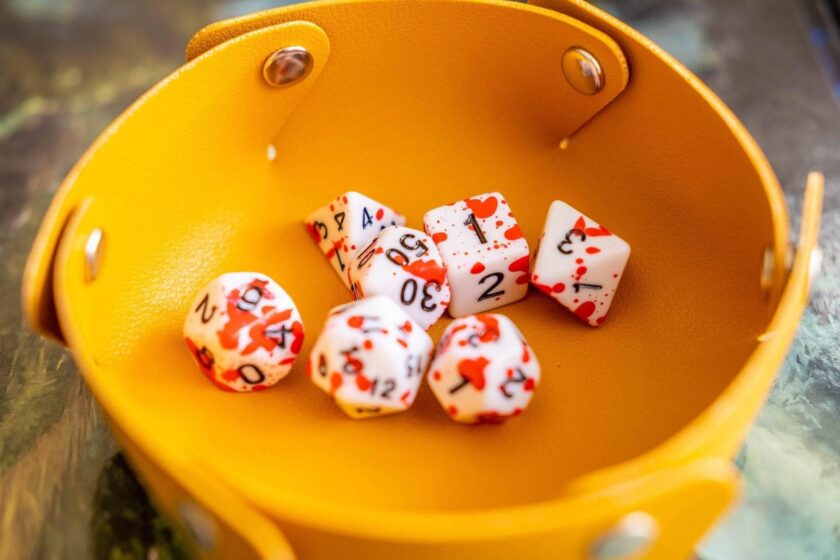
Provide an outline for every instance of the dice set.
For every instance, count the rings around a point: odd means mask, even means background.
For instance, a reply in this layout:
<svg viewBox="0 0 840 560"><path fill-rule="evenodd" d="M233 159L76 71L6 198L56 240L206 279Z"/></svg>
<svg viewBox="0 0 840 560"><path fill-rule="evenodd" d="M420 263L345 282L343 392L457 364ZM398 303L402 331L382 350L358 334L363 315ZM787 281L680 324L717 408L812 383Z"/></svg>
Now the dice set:
<svg viewBox="0 0 840 560"><path fill-rule="evenodd" d="M529 247L506 199L500 192L485 193L429 210L423 218L424 231L405 227L405 218L389 207L359 193L347 192L310 215L304 222L309 233L356 300L332 309L306 363L306 375L352 418L365 418L405 411L413 404L425 374L431 391L450 418L463 423L493 423L517 416L527 408L540 379L540 364L520 331L508 317L486 311L526 298L529 283L593 327L603 325L630 254L630 244L561 200L551 203L532 265ZM201 371L221 390L243 392L267 389L288 374L302 348L305 328L292 298L275 281L259 273L226 273L207 284L194 299L183 328L184 338ZM446 312L454 318L435 347L426 331Z"/></svg>

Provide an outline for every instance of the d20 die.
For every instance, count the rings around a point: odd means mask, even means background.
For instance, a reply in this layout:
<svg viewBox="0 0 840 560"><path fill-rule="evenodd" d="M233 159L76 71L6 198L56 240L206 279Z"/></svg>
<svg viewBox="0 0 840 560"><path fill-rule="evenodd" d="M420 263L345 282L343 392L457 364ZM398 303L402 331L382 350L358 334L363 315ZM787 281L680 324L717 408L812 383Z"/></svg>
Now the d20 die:
<svg viewBox="0 0 840 560"><path fill-rule="evenodd" d="M432 240L423 232L405 227L396 226L386 228L364 249L351 262L348 272L351 288L356 298L374 295L387 295L400 305L425 331L443 314L449 304L450 290L442 260Z"/></svg>
<svg viewBox="0 0 840 560"><path fill-rule="evenodd" d="M498 191L480 195L431 210L424 215L424 228L435 242L445 265L452 295L449 312L454 318L484 311L514 302L526 296L528 285L529 248L511 209L503 196Z"/></svg>
<svg viewBox="0 0 840 560"><path fill-rule="evenodd" d="M454 420L467 423L490 422L499 422L520 414L528 405L540 378L540 367L536 358L522 335L512 321L503 315L495 314L480 314L455 320L448 326L438 345L436 354L429 368L428 383L440 404Z"/></svg>
<svg viewBox="0 0 840 560"><path fill-rule="evenodd" d="M630 254L630 244L562 201L554 201L549 209L532 271L531 282L535 287L547 294L592 326L599 326L604 322Z"/></svg>
<svg viewBox="0 0 840 560"><path fill-rule="evenodd" d="M428 366L433 347L432 340L409 316L402 308L386 296L374 296L335 308L329 314L327 321L312 350L306 370L314 384L332 396L337 404L351 417L360 418L404 411L412 405L422 378Z"/></svg>
<svg viewBox="0 0 840 560"><path fill-rule="evenodd" d="M203 373L219 388L228 391L248 392L266 389L287 375L294 363L304 341L304 330L300 315L291 297L269 277L259 273L242 272L223 274L206 285L192 302L183 330L186 343Z"/></svg>
<svg viewBox="0 0 840 560"><path fill-rule="evenodd" d="M305 221L305 227L347 287L349 287L346 270L351 259L363 248L368 245L379 232L386 227L396 225L404 225L405 218L390 208L374 200L359 193L350 191L340 196L330 203L314 212Z"/></svg>

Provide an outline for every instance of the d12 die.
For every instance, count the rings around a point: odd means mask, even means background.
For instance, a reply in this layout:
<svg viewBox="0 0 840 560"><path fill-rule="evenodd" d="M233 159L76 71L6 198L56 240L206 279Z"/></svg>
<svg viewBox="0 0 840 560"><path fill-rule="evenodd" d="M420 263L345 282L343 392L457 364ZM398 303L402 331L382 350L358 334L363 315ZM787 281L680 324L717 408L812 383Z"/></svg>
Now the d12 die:
<svg viewBox="0 0 840 560"><path fill-rule="evenodd" d="M374 295L386 295L401 304L403 309L426 331L443 313L449 304L450 290L442 260L432 240L423 232L409 228L396 226L384 229L374 240L353 259L348 272L352 290L356 298Z"/></svg>
<svg viewBox="0 0 840 560"><path fill-rule="evenodd" d="M412 405L422 378L428 366L433 347L432 339L394 302L386 296L374 296L335 308L330 313L323 330L313 348L306 368L307 374L318 387L330 394L341 408L351 417L360 418L403 411Z"/></svg>
<svg viewBox="0 0 840 560"><path fill-rule="evenodd" d="M424 228L436 243L446 268L452 294L449 311L454 318L495 308L525 298L528 287L529 247L507 202L499 192L484 194L433 209L424 215Z"/></svg>
<svg viewBox="0 0 840 560"><path fill-rule="evenodd" d="M370 243L377 234L387 226L404 225L405 218L386 206L359 193L350 191L340 196L330 203L311 214L305 221L305 226L314 240L330 262L345 284L349 287L346 270L351 259L363 248Z"/></svg>
<svg viewBox="0 0 840 560"><path fill-rule="evenodd" d="M454 420L467 423L488 422L498 422L520 414L528 405L540 378L540 367L536 358L520 332L510 319L500 314L480 314L455 320L448 326L439 343L436 354L429 368L428 383L441 405Z"/></svg>
<svg viewBox="0 0 840 560"><path fill-rule="evenodd" d="M266 389L287 375L294 363L304 341L304 327L294 302L284 290L270 278L260 273L241 272L224 274L213 280L202 289L193 302L185 322L183 332L188 347L197 361L202 372L222 390L246 392Z"/></svg>
<svg viewBox="0 0 840 560"><path fill-rule="evenodd" d="M555 200L549 208L532 272L531 282L535 287L553 298L580 318L593 326L601 325L606 317L630 254L630 247L627 242L563 202Z"/></svg>

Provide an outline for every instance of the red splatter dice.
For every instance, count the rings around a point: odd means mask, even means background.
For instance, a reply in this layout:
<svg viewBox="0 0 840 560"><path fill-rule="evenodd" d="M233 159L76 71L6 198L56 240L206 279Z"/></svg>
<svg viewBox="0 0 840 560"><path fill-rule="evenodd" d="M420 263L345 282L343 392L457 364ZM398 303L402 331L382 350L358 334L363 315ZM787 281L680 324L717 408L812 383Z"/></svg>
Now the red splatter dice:
<svg viewBox="0 0 840 560"><path fill-rule="evenodd" d="M345 284L349 287L346 271L350 261L359 251L369 244L378 233L387 226L404 225L406 219L387 206L356 192L347 192L311 214L305 221L305 227Z"/></svg>
<svg viewBox="0 0 840 560"><path fill-rule="evenodd" d="M351 288L356 298L375 295L388 295L399 305L426 331L443 313L449 304L450 291L442 259L430 237L421 231L399 226L392 226L385 229L351 261L348 271Z"/></svg>
<svg viewBox="0 0 840 560"><path fill-rule="evenodd" d="M446 268L452 294L448 312L454 317L460 317L498 307L522 299L527 294L529 261L529 247L507 202L499 192L493 192L476 196L431 210L424 215L424 228L436 243Z"/></svg>
<svg viewBox="0 0 840 560"><path fill-rule="evenodd" d="M429 368L428 383L443 408L453 420L466 423L499 422L520 414L528 405L540 378L540 365L518 328L506 316L497 314L478 314L453 321L445 331L437 347L436 354Z"/></svg>
<svg viewBox="0 0 840 560"><path fill-rule="evenodd" d="M552 297L582 320L593 326L600 326L605 320L630 254L630 247L627 242L565 203L560 201L554 201L549 209L531 275L531 283L541 291Z"/></svg>
<svg viewBox="0 0 840 560"><path fill-rule="evenodd" d="M294 363L304 341L304 328L298 310L289 295L272 279L260 273L241 272L224 274L213 280L202 289L191 304L183 331L186 343L203 373L218 387L223 390L245 392L266 389L287 375Z"/></svg>
<svg viewBox="0 0 840 560"><path fill-rule="evenodd" d="M422 378L428 366L433 347L432 340L403 309L387 296L372 296L331 310L324 328L314 346L308 360L306 370L313 383L333 397L336 403L351 417L362 418L404 411L413 404Z"/></svg>

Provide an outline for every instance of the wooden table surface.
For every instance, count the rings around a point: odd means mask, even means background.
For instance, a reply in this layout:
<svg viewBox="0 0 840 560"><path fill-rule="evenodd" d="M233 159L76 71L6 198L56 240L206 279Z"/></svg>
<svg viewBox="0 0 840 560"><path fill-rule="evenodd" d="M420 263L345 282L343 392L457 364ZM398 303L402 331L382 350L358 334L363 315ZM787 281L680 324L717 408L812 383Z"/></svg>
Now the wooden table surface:
<svg viewBox="0 0 840 560"><path fill-rule="evenodd" d="M99 410L80 379L67 352L29 332L21 320L19 298L22 267L38 224L59 182L93 139L116 115L147 88L182 63L183 49L191 33L208 22L278 4L262 0L112 1L0 0L0 299L0 559L186 558L178 537L153 508L108 434ZM818 47L824 35L811 25L809 6L796 0L691 1L617 0L601 3L654 39L694 70L732 107L761 144L781 179L796 224L806 173L813 168L824 171L828 178L822 240L825 263L799 333L772 392L737 461L749 484L742 504L698 547L698 556L707 560L750 559L840 559L840 264L840 109Z"/></svg>

